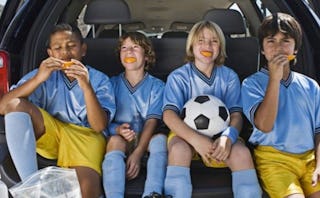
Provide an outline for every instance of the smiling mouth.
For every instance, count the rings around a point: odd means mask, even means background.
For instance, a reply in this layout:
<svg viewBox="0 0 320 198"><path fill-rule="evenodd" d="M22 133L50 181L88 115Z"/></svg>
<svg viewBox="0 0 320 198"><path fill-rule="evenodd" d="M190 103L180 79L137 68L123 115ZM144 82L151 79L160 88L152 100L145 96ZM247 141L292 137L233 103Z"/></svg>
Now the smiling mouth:
<svg viewBox="0 0 320 198"><path fill-rule="evenodd" d="M137 61L138 60L134 57L125 57L124 60L125 63L133 63Z"/></svg>
<svg viewBox="0 0 320 198"><path fill-rule="evenodd" d="M203 56L208 57L212 57L213 53L209 51L202 51L200 52Z"/></svg>

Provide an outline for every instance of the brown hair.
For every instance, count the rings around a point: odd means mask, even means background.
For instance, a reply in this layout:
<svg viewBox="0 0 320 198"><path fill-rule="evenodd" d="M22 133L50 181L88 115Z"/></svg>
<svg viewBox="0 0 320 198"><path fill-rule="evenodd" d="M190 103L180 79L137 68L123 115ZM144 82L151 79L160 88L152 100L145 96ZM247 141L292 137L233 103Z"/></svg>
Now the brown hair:
<svg viewBox="0 0 320 198"><path fill-rule="evenodd" d="M258 31L258 35L260 46L264 46L261 44L263 43L263 39L269 36L273 36L279 32L280 32L294 39L295 41L295 50L297 50L301 47L302 41L302 33L300 25L293 17L287 14L283 13L274 13L264 19Z"/></svg>

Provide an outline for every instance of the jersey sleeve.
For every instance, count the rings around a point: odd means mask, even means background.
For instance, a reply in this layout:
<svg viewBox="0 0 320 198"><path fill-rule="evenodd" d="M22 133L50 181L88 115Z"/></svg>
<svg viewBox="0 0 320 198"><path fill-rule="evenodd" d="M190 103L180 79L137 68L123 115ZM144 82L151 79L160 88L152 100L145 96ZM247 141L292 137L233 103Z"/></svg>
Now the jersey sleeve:
<svg viewBox="0 0 320 198"><path fill-rule="evenodd" d="M104 75L103 75L99 77L101 78L101 79L99 84L96 87L96 91L95 89L96 96L101 105L101 106L109 115L109 123L113 120L115 113L116 109L115 100L115 96L113 87L111 82L108 76Z"/></svg>
<svg viewBox="0 0 320 198"><path fill-rule="evenodd" d="M148 110L146 119L154 118L157 119L162 119L162 111L163 99L164 87L164 83L161 81L156 81L153 86L150 97L150 105Z"/></svg>
<svg viewBox="0 0 320 198"><path fill-rule="evenodd" d="M168 79L165 86L163 101L163 106L162 111L169 110L169 109L174 111L178 114L180 114L180 112L183 107L185 99L185 97L184 93L186 93L186 86L184 86L182 77L173 73L168 76Z"/></svg>
<svg viewBox="0 0 320 198"><path fill-rule="evenodd" d="M39 107L44 107L46 102L46 93L45 86L46 82L44 82L38 86L28 97L28 100L34 104ZM36 75L36 74L38 71L38 69L35 69L24 76L19 80L17 84L11 86L10 89L11 90L15 89L18 87L19 87Z"/></svg>
<svg viewBox="0 0 320 198"><path fill-rule="evenodd" d="M253 79L245 79L242 84L241 95L242 97L243 111L245 115L254 127L254 115L256 110L262 101L264 97L264 91L262 91L260 87L255 84Z"/></svg>
<svg viewBox="0 0 320 198"><path fill-rule="evenodd" d="M229 76L229 82L227 86L227 88L225 100L226 105L231 113L236 112L242 112L241 91L241 86L240 81L236 73L235 72L231 72Z"/></svg>

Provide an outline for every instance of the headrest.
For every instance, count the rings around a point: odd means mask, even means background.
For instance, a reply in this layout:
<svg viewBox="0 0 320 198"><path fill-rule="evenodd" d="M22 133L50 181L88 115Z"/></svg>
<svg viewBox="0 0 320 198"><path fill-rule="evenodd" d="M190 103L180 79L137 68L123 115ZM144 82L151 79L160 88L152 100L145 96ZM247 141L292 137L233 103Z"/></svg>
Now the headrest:
<svg viewBox="0 0 320 198"><path fill-rule="evenodd" d="M177 31L189 31L192 27L194 24L195 23L191 23L183 22L175 21L173 22L172 22L170 26L170 30Z"/></svg>
<svg viewBox="0 0 320 198"><path fill-rule="evenodd" d="M188 36L188 32L182 31L167 31L169 32L164 32L161 37L162 38L187 38Z"/></svg>
<svg viewBox="0 0 320 198"><path fill-rule="evenodd" d="M242 15L238 11L230 9L212 9L207 11L203 18L204 20L208 20L214 22L220 26L220 27L226 35L235 34L245 34L246 32L245 24Z"/></svg>
<svg viewBox="0 0 320 198"><path fill-rule="evenodd" d="M87 6L87 8L84 17L84 22L87 24L108 24L113 23L117 24L126 23L130 22L131 16L129 8L127 4L124 0L92 0Z"/></svg>

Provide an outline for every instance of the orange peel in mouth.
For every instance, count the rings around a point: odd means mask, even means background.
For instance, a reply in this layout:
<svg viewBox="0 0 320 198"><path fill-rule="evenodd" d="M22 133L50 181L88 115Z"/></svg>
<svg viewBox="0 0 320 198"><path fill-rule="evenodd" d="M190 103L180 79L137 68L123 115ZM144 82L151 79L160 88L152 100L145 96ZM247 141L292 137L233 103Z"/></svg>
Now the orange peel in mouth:
<svg viewBox="0 0 320 198"><path fill-rule="evenodd" d="M214 54L212 52L208 51L202 51L200 52L203 56L208 57L210 57Z"/></svg>
<svg viewBox="0 0 320 198"><path fill-rule="evenodd" d="M64 62L62 66L64 70L65 69L69 67L74 64L72 61L67 61L69 62Z"/></svg>
<svg viewBox="0 0 320 198"><path fill-rule="evenodd" d="M124 60L125 63L133 63L137 61L138 60L134 57L125 57Z"/></svg>
<svg viewBox="0 0 320 198"><path fill-rule="evenodd" d="M294 55L288 55L287 58L290 62L292 60L295 59L296 56Z"/></svg>

